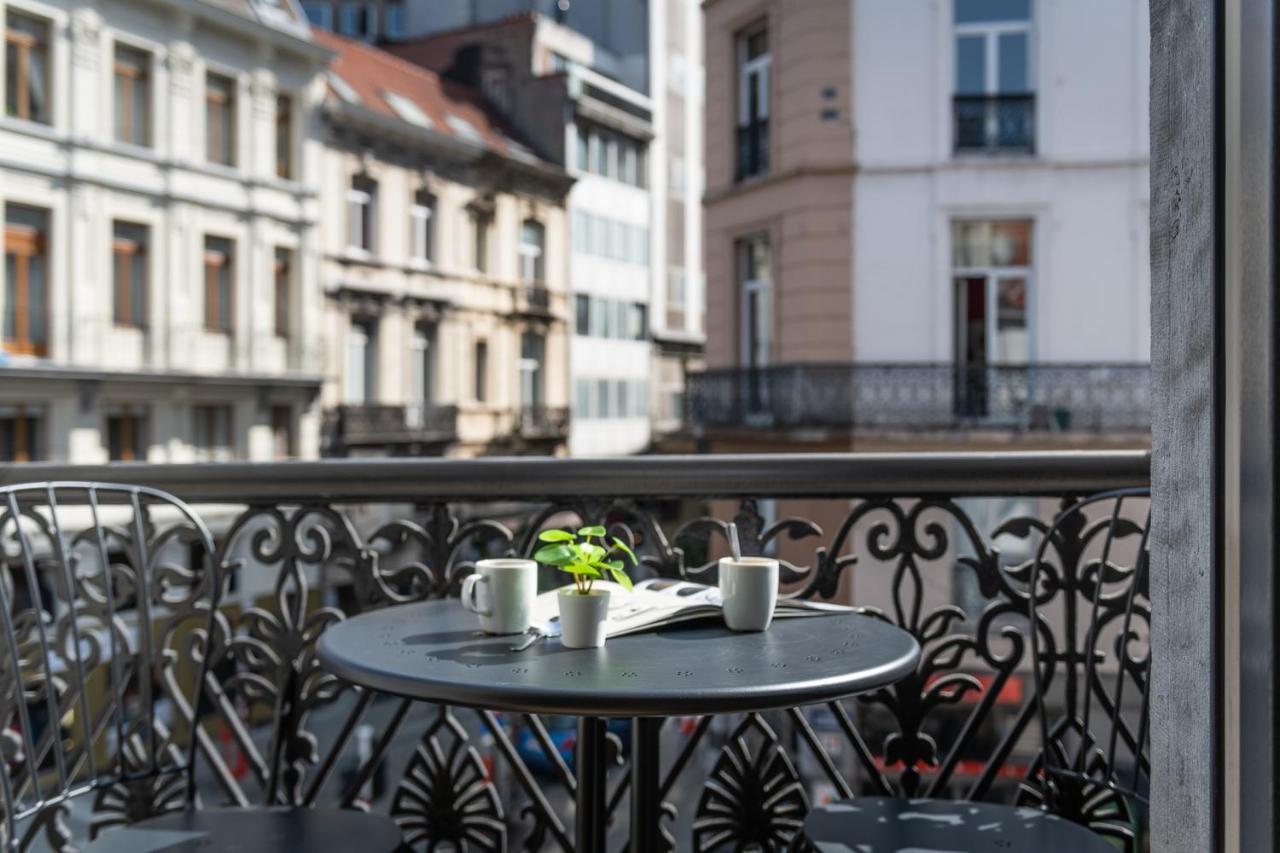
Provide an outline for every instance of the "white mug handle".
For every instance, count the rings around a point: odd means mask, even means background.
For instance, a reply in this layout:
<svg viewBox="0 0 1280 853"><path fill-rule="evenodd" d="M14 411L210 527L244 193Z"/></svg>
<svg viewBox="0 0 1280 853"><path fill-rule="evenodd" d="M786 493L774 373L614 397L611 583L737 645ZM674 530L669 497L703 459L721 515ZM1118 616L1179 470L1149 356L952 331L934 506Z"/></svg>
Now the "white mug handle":
<svg viewBox="0 0 1280 853"><path fill-rule="evenodd" d="M481 582L488 582L488 577L478 574L471 574L464 579L460 595L461 601L465 609L469 610L481 616L489 617L493 613L488 609L480 609L477 596L477 588Z"/></svg>

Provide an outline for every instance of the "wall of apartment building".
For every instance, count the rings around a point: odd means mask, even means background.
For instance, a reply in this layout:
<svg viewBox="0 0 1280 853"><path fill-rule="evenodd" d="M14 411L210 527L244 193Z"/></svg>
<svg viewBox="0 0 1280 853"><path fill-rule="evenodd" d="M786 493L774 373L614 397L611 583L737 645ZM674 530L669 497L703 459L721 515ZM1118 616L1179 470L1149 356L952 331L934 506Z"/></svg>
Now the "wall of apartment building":
<svg viewBox="0 0 1280 853"><path fill-rule="evenodd" d="M1027 304L1032 361L1147 361L1149 356L1148 149L1147 8L1143 0L1083 0L1069 4L1035 0L1031 5L1030 68L1035 101L1034 153L954 153L952 98L956 88L956 43L952 3L884 4L874 0L854 0L854 73L858 174L854 196L855 288L852 335L858 360L952 360L955 335L951 224L958 219L1026 219L1032 222L1032 258Z"/></svg>
<svg viewBox="0 0 1280 853"><path fill-rule="evenodd" d="M352 382L347 351L355 317L375 324L376 368L372 402L390 405L436 404L458 407L458 438L445 452L455 456L476 455L512 433L522 400L519 367L523 332L531 331L544 336L543 404L554 409L569 406L569 360L568 226L563 199L494 188L505 183L496 164L490 169L443 159L440 151L416 150L409 156L392 160L370 155L373 149L335 141L327 150L322 174L325 259L321 282L325 293L325 382L322 398L326 408L346 403ZM520 228L530 218L545 227L545 285L549 298L547 312L530 311L519 269ZM347 191L357 174L377 181L374 249L367 253L349 249ZM410 206L419 189L435 195L433 258L428 262L412 259ZM416 385L411 356L415 326L423 321L435 325L433 398L424 401ZM486 271L476 270L471 205L479 203L491 209ZM488 345L484 400L477 397L476 343ZM372 314L359 308L360 297L378 306ZM426 162L437 163L437 170L423 170ZM360 295L355 301L343 297L350 291Z"/></svg>
<svg viewBox="0 0 1280 853"><path fill-rule="evenodd" d="M772 319L773 361L847 361L852 355L852 293L853 135L850 107L851 36L849 0L715 0L704 5L706 97L705 124L705 247L707 362L712 368L737 365L740 357L741 317L739 240L768 234L772 256L773 304ZM768 174L738 180L736 172L740 35L761 25L767 26L771 60Z"/></svg>
<svg viewBox="0 0 1280 853"><path fill-rule="evenodd" d="M317 198L313 174L319 155L306 130L312 104L319 96L318 72L327 58L301 35L287 35L223 14L197 18L190 9L128 2L76 3L14 0L0 4L0 21L12 10L47 22L51 116L48 124L0 117L0 205L33 207L44 212L48 331L46 353L7 356L12 369L58 368L94 374L92 379L61 379L53 372L36 381L6 380L0 390L0 407L45 402L47 458L90 463L108 459L105 419L110 408L126 404L144 413L147 460L188 461L196 457L193 406L204 404L232 407L232 454L244 459L275 456L271 431L272 406L288 407L294 454L316 455L316 413L304 377L319 373L310 341L319 311L314 265ZM122 325L113 315L113 228L117 221L146 227L144 325ZM118 141L114 126L114 53L116 44L142 51L147 59L149 138L144 146ZM205 156L205 84L207 71L234 79L235 166L212 165ZM209 332L204 314L204 240L210 236L231 240L233 307L230 332ZM277 94L292 98L291 178L276 176L275 131ZM274 335L275 249L291 251L288 335Z"/></svg>

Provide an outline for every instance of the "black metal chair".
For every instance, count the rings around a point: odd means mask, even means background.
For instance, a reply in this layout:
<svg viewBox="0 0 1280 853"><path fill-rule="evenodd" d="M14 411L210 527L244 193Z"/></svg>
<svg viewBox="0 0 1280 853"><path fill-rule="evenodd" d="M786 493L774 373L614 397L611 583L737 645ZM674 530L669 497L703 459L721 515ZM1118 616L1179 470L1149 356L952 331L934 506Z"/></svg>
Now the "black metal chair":
<svg viewBox="0 0 1280 853"><path fill-rule="evenodd" d="M194 511L171 495L145 487L59 481L0 488L0 780L0 846L11 852L40 847L94 851L201 850L397 850L403 841L391 820L356 811L288 808L202 809L196 782L199 756L216 750L205 724L212 660L229 639L225 615L218 610L224 589L224 570L207 527ZM84 846L78 837L87 834L94 840Z"/></svg>
<svg viewBox="0 0 1280 853"><path fill-rule="evenodd" d="M1146 490L1125 490L1088 497L1065 508L1047 528L1030 564L1005 570L1022 584L1018 597L1025 600L1024 636L1030 641L1032 682L1036 691L1025 711L1038 719L1040 748L1012 804L927 798L863 797L838 801L810 811L797 846L810 845L823 853L854 850L876 853L906 849L940 849L975 852L1032 850L1041 853L1110 853L1142 850L1140 811L1146 807L1142 788L1149 774L1147 729L1150 607L1147 579L1148 566L1147 527L1121 515L1125 502L1147 498ZM1091 519L1089 510L1110 504L1108 517Z"/></svg>

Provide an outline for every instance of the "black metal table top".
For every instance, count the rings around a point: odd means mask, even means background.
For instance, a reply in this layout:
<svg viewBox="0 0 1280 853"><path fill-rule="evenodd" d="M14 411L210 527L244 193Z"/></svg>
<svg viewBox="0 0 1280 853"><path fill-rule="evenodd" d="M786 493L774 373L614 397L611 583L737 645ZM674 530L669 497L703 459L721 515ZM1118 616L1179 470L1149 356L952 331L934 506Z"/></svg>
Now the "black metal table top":
<svg viewBox="0 0 1280 853"><path fill-rule="evenodd" d="M724 713L781 708L848 696L893 683L914 670L921 651L915 639L899 628L867 616L841 613L807 618L775 619L768 632L736 634L715 621L610 639L602 649L565 649L557 639L542 640L523 652L510 651L519 638L479 635L477 619L453 599L390 607L360 615L327 630L319 642L318 658L330 671L355 684L415 699L496 710L598 716L634 716Z"/></svg>

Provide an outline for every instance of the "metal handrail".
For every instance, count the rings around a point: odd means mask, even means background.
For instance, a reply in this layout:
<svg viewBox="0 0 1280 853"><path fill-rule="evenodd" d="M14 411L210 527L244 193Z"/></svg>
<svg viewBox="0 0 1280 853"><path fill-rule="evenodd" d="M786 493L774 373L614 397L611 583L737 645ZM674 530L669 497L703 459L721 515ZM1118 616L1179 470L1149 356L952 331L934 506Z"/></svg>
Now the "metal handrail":
<svg viewBox="0 0 1280 853"><path fill-rule="evenodd" d="M1101 451L697 455L658 455L597 459L530 457L469 459L330 459L314 461L80 465L50 463L0 465L0 485L37 481L74 479L143 485L165 490L191 502L256 503L402 501L540 499L585 496L623 496L637 498L692 496L713 497L985 496L1000 495L1053 496L1150 485L1150 452L1133 450Z"/></svg>

